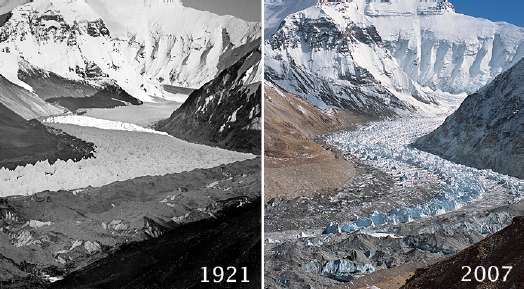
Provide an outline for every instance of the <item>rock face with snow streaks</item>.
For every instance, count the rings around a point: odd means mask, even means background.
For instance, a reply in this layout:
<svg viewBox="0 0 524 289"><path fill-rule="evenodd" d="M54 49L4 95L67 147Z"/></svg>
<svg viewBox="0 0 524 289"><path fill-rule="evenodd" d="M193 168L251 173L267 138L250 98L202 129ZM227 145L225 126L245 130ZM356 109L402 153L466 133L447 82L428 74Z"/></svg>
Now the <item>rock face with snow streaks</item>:
<svg viewBox="0 0 524 289"><path fill-rule="evenodd" d="M370 114L381 114L386 117L397 114L404 115L416 111L421 114L431 114L443 109L439 106L442 93L458 94L475 92L524 56L524 29L504 22L493 22L456 13L451 3L425 2L406 0L379 2L356 0L349 3L326 3L315 5L317 1L286 0L282 1L266 0L265 61L267 78L288 91L299 95L319 108L340 107ZM285 17L282 11L290 12Z"/></svg>
<svg viewBox="0 0 524 289"><path fill-rule="evenodd" d="M413 91L425 102L431 102L419 88L403 74L385 49L375 28L371 26L360 27L347 18L338 23L330 13L331 6L312 7L288 16L281 25L279 30L265 43L265 74L267 79L290 92L300 96L321 109L338 107L374 116L394 116L414 110L412 104L400 101L402 96L391 88L393 84L403 86L398 90ZM398 83L394 84L385 77L386 67L399 73L402 84ZM376 67L371 67L366 63L375 63ZM364 57L372 57L369 62Z"/></svg>
<svg viewBox="0 0 524 289"><path fill-rule="evenodd" d="M253 50L232 66L223 71L219 76L191 94L186 102L167 119L158 123L157 128L179 138L191 141L207 143L225 148L260 154L261 146L261 95L262 91L261 84L261 50L258 48Z"/></svg>
<svg viewBox="0 0 524 289"><path fill-rule="evenodd" d="M415 142L416 147L437 154L454 161L481 168L487 168L522 179L524 178L524 150L523 146L524 140L524 87L523 83L524 73L524 59L521 59L517 64L498 76L488 85L477 92L467 97L455 113L448 117L444 123L434 131L427 135L422 137Z"/></svg>
<svg viewBox="0 0 524 289"><path fill-rule="evenodd" d="M229 16L219 16L211 13L184 7L180 1L119 1L79 0L75 1L57 0L46 0L24 4L12 9L1 21L5 22L0 28L0 53L17 57L21 63L25 61L36 68L69 80L79 82L99 90L111 85L142 101L150 101L155 97L171 96L164 90L163 85L170 85L197 88L214 78L224 69L236 62L249 51L258 45L256 41L259 36L260 24L248 22ZM42 87L41 82L30 86ZM77 90L73 89L72 94L78 94Z"/></svg>

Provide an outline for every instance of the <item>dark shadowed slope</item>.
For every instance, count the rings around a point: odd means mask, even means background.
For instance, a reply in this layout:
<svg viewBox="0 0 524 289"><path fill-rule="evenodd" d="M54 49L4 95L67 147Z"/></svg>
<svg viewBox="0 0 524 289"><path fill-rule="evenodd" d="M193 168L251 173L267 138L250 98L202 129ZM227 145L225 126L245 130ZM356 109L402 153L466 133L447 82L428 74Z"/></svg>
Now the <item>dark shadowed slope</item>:
<svg viewBox="0 0 524 289"><path fill-rule="evenodd" d="M85 142L74 137L65 134L57 130L46 127L36 120L27 121L0 103L0 167L4 167L12 169L19 165L33 164L47 159L50 163L54 163L57 159L61 159L65 160L69 159L78 160L84 157L91 156L93 149L93 144Z"/></svg>
<svg viewBox="0 0 524 289"><path fill-rule="evenodd" d="M425 288L429 289L434 288L524 288L524 216L514 218L512 223L506 228L467 248L448 259L422 269L418 269L413 277L409 279L403 288ZM500 275L497 282L491 282L486 278L485 282L480 283L475 280L474 271L477 266L482 266L487 270L492 266L498 267ZM462 268L462 266L471 266L472 273L467 277L473 281L467 282L461 281L467 270ZM511 266L513 267L507 276L506 282L501 281L508 271L501 266ZM492 271L492 279L496 275Z"/></svg>
<svg viewBox="0 0 524 289"><path fill-rule="evenodd" d="M509 175L524 178L524 116L524 59L521 59L517 64L498 76L488 85L466 98L458 109L438 128L429 134L418 139L414 145L418 148L440 155L445 158L468 165L484 169L488 168Z"/></svg>
<svg viewBox="0 0 524 289"><path fill-rule="evenodd" d="M187 288L194 284L197 289L202 277L201 267L229 266L248 267L249 285L259 288L261 272L261 227L260 210L261 180L261 158L257 158L206 169L195 169L190 171L160 176L145 176L97 187L50 192L45 191L28 196L0 198L0 288L46 288L50 286L45 275L56 277L65 276L64 281L53 285L60 288ZM241 279L243 275L237 272L237 280ZM234 286L232 288L254 288ZM230 285L224 282L220 285Z"/></svg>
<svg viewBox="0 0 524 289"><path fill-rule="evenodd" d="M101 78L105 76L98 67L91 67L91 70L83 71L78 71L78 73L87 79L82 81L67 79L55 73L35 67L25 61L21 60L21 64L22 68L18 71L18 78L33 88L34 92L42 99L49 103L53 103L67 108L72 111L81 108L109 108L129 104L138 105L143 103L130 95L114 82L108 79L100 84L94 85L94 81L89 82L87 80Z"/></svg>
<svg viewBox="0 0 524 289"><path fill-rule="evenodd" d="M167 233L159 238L124 246L109 258L103 259L72 275L62 281L53 284L50 288L171 288L175 289L192 288L260 288L261 276L261 237L260 204L258 201L244 207L231 209L225 212L217 220L205 220L181 226ZM202 283L203 275L202 267L206 267L210 270L218 265L224 268L232 266L237 267L237 272L234 276L235 283L214 283L212 275L209 283ZM242 266L247 268L247 282L242 282L243 278ZM231 270L225 274L231 274Z"/></svg>
<svg viewBox="0 0 524 289"><path fill-rule="evenodd" d="M232 66L224 70L219 76L191 94L183 105L172 114L170 118L158 123L156 128L179 138L194 142L198 142L218 146L229 149L260 154L261 148L261 92L260 71L261 49L257 47Z"/></svg>

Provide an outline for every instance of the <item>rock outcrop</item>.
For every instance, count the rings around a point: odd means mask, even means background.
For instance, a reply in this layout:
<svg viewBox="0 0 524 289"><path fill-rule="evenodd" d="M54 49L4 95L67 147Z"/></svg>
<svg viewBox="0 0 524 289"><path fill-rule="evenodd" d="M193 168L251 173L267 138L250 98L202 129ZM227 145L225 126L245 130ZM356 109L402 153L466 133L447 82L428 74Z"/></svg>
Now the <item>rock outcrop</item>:
<svg viewBox="0 0 524 289"><path fill-rule="evenodd" d="M179 138L194 142L200 142L219 146L224 148L261 154L261 98L262 94L261 73L261 48L259 47L250 52L235 64L222 72L219 76L191 94L183 105L174 112L170 118L159 122L157 128Z"/></svg>
<svg viewBox="0 0 524 289"><path fill-rule="evenodd" d="M467 248L445 260L424 268L418 269L413 277L408 280L402 288L406 289L411 288L442 288L443 286L447 288L520 288L524 286L524 282L522 273L524 270L524 264L522 256L524 255L524 244L522 241L524 237L524 217L515 217L510 225L477 243ZM469 266L474 272L478 266L482 266L485 271L491 270L490 279L496 278L496 282L492 282L486 277L484 282L477 282L472 272L467 278L473 280L468 282L461 281L468 271L462 266ZM495 276L494 269L489 270L493 266L497 267L499 273ZM508 269L502 269L506 266L512 267L508 274ZM478 278L482 278L482 273L480 273Z"/></svg>

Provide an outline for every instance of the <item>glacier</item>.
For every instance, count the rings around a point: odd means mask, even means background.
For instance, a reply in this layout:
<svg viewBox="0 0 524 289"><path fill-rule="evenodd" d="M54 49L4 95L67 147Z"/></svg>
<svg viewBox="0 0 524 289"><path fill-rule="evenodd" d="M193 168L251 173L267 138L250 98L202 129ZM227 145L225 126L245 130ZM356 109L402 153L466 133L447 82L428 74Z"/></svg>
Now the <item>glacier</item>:
<svg viewBox="0 0 524 289"><path fill-rule="evenodd" d="M393 208L386 212L376 211L368 216L357 216L341 227L340 231L347 232L387 224L407 223L419 218L443 214L469 206L484 207L493 207L510 203L516 203L524 198L524 181L520 179L489 170L482 170L451 162L440 157L417 149L411 145L417 138L430 132L444 121L443 117L437 118L417 118L365 124L358 131L343 132L332 135L327 138L328 143L348 152L375 167L391 173L399 172L404 175L403 182L418 177L418 170L426 170L442 179L444 183L439 192L429 201L416 205L411 204L404 207ZM328 228L339 227L331 223Z"/></svg>
<svg viewBox="0 0 524 289"><path fill-rule="evenodd" d="M45 124L61 130L66 133L95 144L94 158L83 159L78 162L58 160L51 166L48 161L40 161L33 165L19 166L14 170L0 169L0 196L23 195L28 195L47 190L53 191L78 189L90 186L97 187L118 181L122 181L142 176L162 175L192 170L198 168L209 168L238 161L255 158L252 154L240 153L187 142L150 129L123 122L94 119L84 116L68 115L49 118Z"/></svg>

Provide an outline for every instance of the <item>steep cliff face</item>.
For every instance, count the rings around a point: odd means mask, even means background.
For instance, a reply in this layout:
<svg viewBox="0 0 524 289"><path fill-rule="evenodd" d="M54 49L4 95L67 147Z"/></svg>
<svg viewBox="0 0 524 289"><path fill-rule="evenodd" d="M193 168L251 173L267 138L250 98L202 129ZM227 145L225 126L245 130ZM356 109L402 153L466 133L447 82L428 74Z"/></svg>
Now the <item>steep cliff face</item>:
<svg viewBox="0 0 524 289"><path fill-rule="evenodd" d="M495 22L456 13L451 2L419 5L415 7L408 7L416 1L402 0L395 4L376 3L366 6L364 13L380 34L387 48L410 78L414 80L422 86L451 93L473 93L485 85L500 73L513 65L524 56L524 29L504 22Z"/></svg>
<svg viewBox="0 0 524 289"><path fill-rule="evenodd" d="M481 168L489 168L496 171L524 179L524 150L523 146L524 140L524 87L523 83L524 75L524 57L517 64L498 76L488 85L477 92L467 97L458 109L438 128L429 134L418 139L414 145L418 148L437 154L454 161Z"/></svg>
<svg viewBox="0 0 524 289"><path fill-rule="evenodd" d="M323 5L309 8L291 15L286 18L276 33L265 42L266 74L271 81L290 92L297 94L316 106L323 109L334 107L347 109L372 116L392 117L398 115L406 115L423 106L433 106L437 103L402 71L392 56L385 48L381 38L374 26L354 22L343 10L347 8L330 5Z"/></svg>
<svg viewBox="0 0 524 289"><path fill-rule="evenodd" d="M238 62L226 69L216 78L192 93L183 105L172 114L170 118L158 123L157 128L179 138L194 142L200 142L213 145L217 145L224 148L261 154L261 95L262 91L261 84L261 47L253 50L242 58Z"/></svg>
<svg viewBox="0 0 524 289"><path fill-rule="evenodd" d="M497 23L456 13L451 3L419 3L415 1L403 0L388 2L370 2L359 0L348 3L329 3L319 4L315 1L286 0L280 1L266 0L265 19L266 50L265 55L267 77L284 89L299 95L320 108L338 107L388 116L395 114L406 115L414 112L429 115L444 111L445 101L441 95L473 93L524 56L524 29L504 22Z"/></svg>
<svg viewBox="0 0 524 289"><path fill-rule="evenodd" d="M20 57L34 66L75 81L85 81L98 86L112 82L134 97L144 101L149 101L154 97L162 97L170 94L162 89L162 85L172 85L197 88L212 79L222 70L235 62L256 45L252 42L259 37L260 23L251 23L229 16L221 16L185 7L178 1L121 1L48 0L29 3L16 7L0 30L0 51Z"/></svg>

